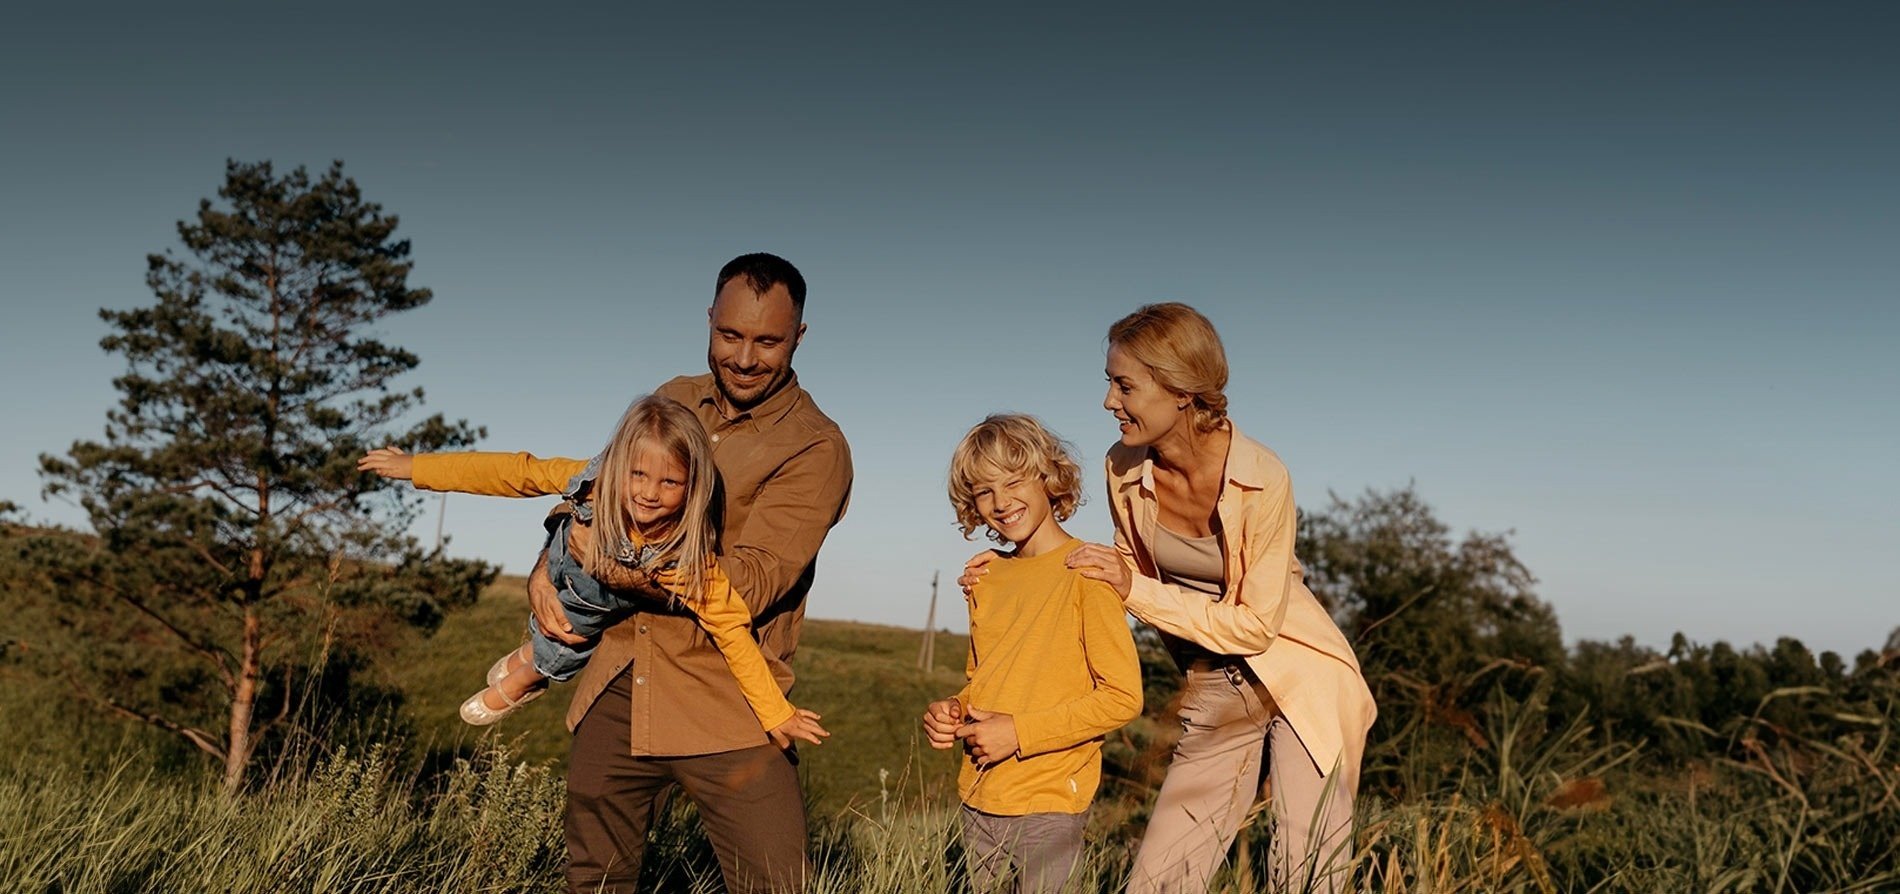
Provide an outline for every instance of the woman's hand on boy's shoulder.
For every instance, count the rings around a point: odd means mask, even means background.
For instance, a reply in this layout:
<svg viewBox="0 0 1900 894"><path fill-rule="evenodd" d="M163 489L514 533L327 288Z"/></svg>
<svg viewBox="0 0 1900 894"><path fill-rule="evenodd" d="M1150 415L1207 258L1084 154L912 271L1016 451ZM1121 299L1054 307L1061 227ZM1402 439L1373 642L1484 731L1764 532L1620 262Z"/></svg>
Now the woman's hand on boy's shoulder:
<svg viewBox="0 0 1900 894"><path fill-rule="evenodd" d="M957 582L964 596L968 597L976 584L988 570L988 564L1002 555L998 550L986 548L967 561Z"/></svg>
<svg viewBox="0 0 1900 894"><path fill-rule="evenodd" d="M1124 601L1129 597L1132 586L1132 576L1120 553L1112 547L1091 543L1085 543L1070 553L1065 560L1066 566L1085 577L1109 584Z"/></svg>

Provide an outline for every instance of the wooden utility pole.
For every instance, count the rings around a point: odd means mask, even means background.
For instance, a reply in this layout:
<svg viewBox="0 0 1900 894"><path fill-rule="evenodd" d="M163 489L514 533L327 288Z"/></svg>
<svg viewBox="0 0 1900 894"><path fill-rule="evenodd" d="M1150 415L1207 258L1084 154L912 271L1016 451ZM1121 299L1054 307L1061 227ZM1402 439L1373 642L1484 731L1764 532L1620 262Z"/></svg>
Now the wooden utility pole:
<svg viewBox="0 0 1900 894"><path fill-rule="evenodd" d="M930 600L925 629L918 659L918 667L926 672L934 666L935 612L937 606L939 571L933 571Z"/></svg>
<svg viewBox="0 0 1900 894"><path fill-rule="evenodd" d="M435 538L435 552L440 553L443 543L447 493L443 492L441 496L439 507L438 522Z"/></svg>

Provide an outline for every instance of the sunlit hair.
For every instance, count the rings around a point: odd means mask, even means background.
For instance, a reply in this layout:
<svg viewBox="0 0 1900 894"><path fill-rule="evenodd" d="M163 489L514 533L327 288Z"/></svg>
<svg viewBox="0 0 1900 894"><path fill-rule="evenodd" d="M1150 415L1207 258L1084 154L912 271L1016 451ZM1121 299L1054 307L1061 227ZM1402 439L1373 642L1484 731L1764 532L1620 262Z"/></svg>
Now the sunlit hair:
<svg viewBox="0 0 1900 894"><path fill-rule="evenodd" d="M603 454L594 489L593 567L611 568L620 544L628 540L632 524L631 498L623 492L641 445L658 446L686 469L685 500L680 512L662 531L661 539L649 544L659 549L660 563L676 562L688 595L696 596L703 592L707 571L717 549L717 522L711 510L717 480L710 441L700 421L685 406L664 397L649 395L636 400L621 418Z"/></svg>
<svg viewBox="0 0 1900 894"><path fill-rule="evenodd" d="M1083 501L1081 474L1071 445L1045 429L1035 417L1021 414L994 414L967 432L952 454L947 490L960 529L967 540L976 529L986 525L977 508L975 489L982 480L1017 474L1040 477L1057 521L1067 520ZM993 529L987 534L993 541L1003 542L1001 535Z"/></svg>
<svg viewBox="0 0 1900 894"><path fill-rule="evenodd" d="M1176 302L1145 305L1112 324L1107 337L1110 347L1118 347L1149 368L1156 383L1167 390L1191 397L1194 426L1204 434L1220 428L1226 416L1227 399L1224 393L1229 373L1222 343L1211 322L1190 306Z"/></svg>

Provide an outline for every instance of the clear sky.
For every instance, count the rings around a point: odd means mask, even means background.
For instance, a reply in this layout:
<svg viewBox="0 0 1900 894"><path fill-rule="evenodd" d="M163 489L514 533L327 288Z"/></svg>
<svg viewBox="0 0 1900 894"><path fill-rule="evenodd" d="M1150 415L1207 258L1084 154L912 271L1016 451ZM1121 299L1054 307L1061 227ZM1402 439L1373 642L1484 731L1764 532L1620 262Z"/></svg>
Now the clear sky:
<svg viewBox="0 0 1900 894"><path fill-rule="evenodd" d="M319 168L340 157L369 197L399 215L433 304L388 323L386 337L419 352L430 408L488 426L487 447L584 456L598 449L625 403L674 374L704 371L705 311L721 263L754 249L788 256L811 282L800 379L851 439L858 469L851 511L824 549L810 614L920 626L934 569L952 574L974 547L958 538L942 489L949 451L962 431L992 410L1031 411L1074 442L1092 469L1115 432L1100 404L1104 328L1142 302L1178 298L1205 311L1229 345L1233 417L1287 460L1301 504L1412 482L1454 529L1509 530L1569 637L1770 641L1782 634L1848 653L1879 644L1900 619L1900 52L1900 26L1889 4L1568 4L1126 6L1047 14L1006 4L933 8L697 5L690 10L589 12L450 4L253 5L212 10L48 4L10 14L0 44L0 492L43 520L78 523L76 508L39 502L35 456L99 435L120 363L99 351L98 307L145 304L144 254L177 246L174 225L219 186L226 157ZM449 498L451 551L526 569L547 502ZM1099 496L1070 528L1090 540L1109 535ZM940 620L961 629L961 601L948 586Z"/></svg>

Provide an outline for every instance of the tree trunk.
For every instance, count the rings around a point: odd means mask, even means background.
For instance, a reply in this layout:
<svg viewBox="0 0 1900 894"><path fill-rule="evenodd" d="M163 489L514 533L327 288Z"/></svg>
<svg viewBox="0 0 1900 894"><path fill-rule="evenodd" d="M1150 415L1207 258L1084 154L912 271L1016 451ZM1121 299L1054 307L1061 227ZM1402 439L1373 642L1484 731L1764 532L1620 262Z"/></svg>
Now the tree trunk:
<svg viewBox="0 0 1900 894"><path fill-rule="evenodd" d="M236 794L240 787L254 746L251 736L259 670L259 623L255 606L247 604L244 610L243 638L236 686L231 706L222 790L228 796Z"/></svg>

